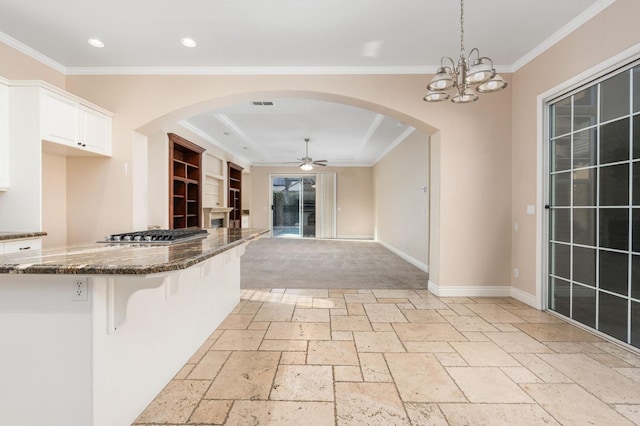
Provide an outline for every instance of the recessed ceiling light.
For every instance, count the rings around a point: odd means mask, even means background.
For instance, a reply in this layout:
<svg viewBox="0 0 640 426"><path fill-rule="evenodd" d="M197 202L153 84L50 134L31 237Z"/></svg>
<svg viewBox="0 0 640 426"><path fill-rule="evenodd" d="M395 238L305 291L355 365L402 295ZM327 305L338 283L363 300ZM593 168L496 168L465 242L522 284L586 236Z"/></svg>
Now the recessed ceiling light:
<svg viewBox="0 0 640 426"><path fill-rule="evenodd" d="M189 38L182 38L181 41L181 43L183 46L192 48L197 46L197 44L193 39Z"/></svg>
<svg viewBox="0 0 640 426"><path fill-rule="evenodd" d="M89 43L89 44L95 47L100 48L104 47L104 43L100 40L96 38L91 38L86 41Z"/></svg>

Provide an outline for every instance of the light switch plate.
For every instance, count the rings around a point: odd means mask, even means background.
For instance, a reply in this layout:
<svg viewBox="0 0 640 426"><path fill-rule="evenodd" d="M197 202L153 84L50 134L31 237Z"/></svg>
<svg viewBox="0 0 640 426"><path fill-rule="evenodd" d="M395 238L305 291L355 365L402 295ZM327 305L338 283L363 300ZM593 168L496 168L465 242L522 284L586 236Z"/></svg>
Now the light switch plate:
<svg viewBox="0 0 640 426"><path fill-rule="evenodd" d="M535 205L527 205L527 215L535 215Z"/></svg>

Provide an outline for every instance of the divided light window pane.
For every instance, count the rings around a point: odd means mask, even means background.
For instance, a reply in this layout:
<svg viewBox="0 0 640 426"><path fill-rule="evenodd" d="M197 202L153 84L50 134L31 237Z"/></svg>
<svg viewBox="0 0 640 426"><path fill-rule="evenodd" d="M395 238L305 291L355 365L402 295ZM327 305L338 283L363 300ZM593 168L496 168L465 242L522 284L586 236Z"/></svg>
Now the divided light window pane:
<svg viewBox="0 0 640 426"><path fill-rule="evenodd" d="M552 106L551 117L551 138L569 133L571 130L571 96L558 102Z"/></svg>
<svg viewBox="0 0 640 426"><path fill-rule="evenodd" d="M570 246L564 244L550 243L550 271L552 275L568 279L570 278Z"/></svg>
<svg viewBox="0 0 640 426"><path fill-rule="evenodd" d="M636 66L633 70L633 88L634 86L633 95L633 112L640 112L640 66Z"/></svg>
<svg viewBox="0 0 640 426"><path fill-rule="evenodd" d="M600 247L622 250L628 250L629 238L629 231L628 208L600 208L599 225Z"/></svg>
<svg viewBox="0 0 640 426"><path fill-rule="evenodd" d="M573 132L597 124L597 86L593 86L577 93L573 97L574 103Z"/></svg>
<svg viewBox="0 0 640 426"><path fill-rule="evenodd" d="M573 209L573 243L578 244L592 246L596 246L596 234L597 230L596 225L596 208L581 208L579 209ZM568 208L563 210L569 210Z"/></svg>
<svg viewBox="0 0 640 426"><path fill-rule="evenodd" d="M640 162L634 162L632 166L633 176L633 190L632 203L635 207L640 205Z"/></svg>
<svg viewBox="0 0 640 426"><path fill-rule="evenodd" d="M626 299L601 292L599 295L599 330L616 338L623 341L627 341L627 317L626 313L628 308L628 302ZM620 312L624 312L626 315L620 315Z"/></svg>
<svg viewBox="0 0 640 426"><path fill-rule="evenodd" d="M573 284L573 319L586 325L592 328L595 328L596 296L596 290L578 285Z"/></svg>
<svg viewBox="0 0 640 426"><path fill-rule="evenodd" d="M627 295L628 291L628 255L624 253L613 252L602 250L599 251L599 288L623 295Z"/></svg>
<svg viewBox="0 0 640 426"><path fill-rule="evenodd" d="M640 256L636 255L632 255L632 284L631 297L636 299L640 299Z"/></svg>
<svg viewBox="0 0 640 426"><path fill-rule="evenodd" d="M578 170L573 172L573 206L596 206L597 200L597 188L596 169L592 168L593 169L586 169Z"/></svg>
<svg viewBox="0 0 640 426"><path fill-rule="evenodd" d="M640 158L640 114L633 117L633 158L635 159ZM640 81L638 84L640 85Z"/></svg>
<svg viewBox="0 0 640 426"><path fill-rule="evenodd" d="M556 174L551 176L552 186L551 201L553 206L570 206L571 175L570 171L563 173Z"/></svg>
<svg viewBox="0 0 640 426"><path fill-rule="evenodd" d="M597 164L596 145L596 131L595 127L590 129L581 131L574 134L573 139L573 167L578 168L591 166L595 166ZM639 148L639 155L640 153L640 146Z"/></svg>
<svg viewBox="0 0 640 426"><path fill-rule="evenodd" d="M571 303L570 294L571 296L570 282L552 277L549 280L550 291L549 292L549 307L556 312L567 317L570 317L570 309Z"/></svg>
<svg viewBox="0 0 640 426"><path fill-rule="evenodd" d="M602 126L600 133L600 164L603 164L622 161L629 159L629 118L611 122Z"/></svg>
<svg viewBox="0 0 640 426"><path fill-rule="evenodd" d="M600 206L624 206L629 204L629 163L604 167L600 167Z"/></svg>
<svg viewBox="0 0 640 426"><path fill-rule="evenodd" d="M551 239L555 241L569 242L570 238L570 219L571 209L553 209L551 212Z"/></svg>
<svg viewBox="0 0 640 426"><path fill-rule="evenodd" d="M636 302L631 302L631 344L636 347L640 347L640 303Z"/></svg>
<svg viewBox="0 0 640 426"><path fill-rule="evenodd" d="M600 94L601 114L601 118L600 122L605 122L629 114L630 84L630 70L629 70L612 77L604 81L600 84L601 90Z"/></svg>
<svg viewBox="0 0 640 426"><path fill-rule="evenodd" d="M579 247L574 247L573 258L573 280L580 283L593 287L595 287L596 281L596 251L595 249Z"/></svg>
<svg viewBox="0 0 640 426"><path fill-rule="evenodd" d="M571 168L571 136L565 136L552 141L552 150L551 154L553 159L552 162L552 171L558 171L567 170Z"/></svg>

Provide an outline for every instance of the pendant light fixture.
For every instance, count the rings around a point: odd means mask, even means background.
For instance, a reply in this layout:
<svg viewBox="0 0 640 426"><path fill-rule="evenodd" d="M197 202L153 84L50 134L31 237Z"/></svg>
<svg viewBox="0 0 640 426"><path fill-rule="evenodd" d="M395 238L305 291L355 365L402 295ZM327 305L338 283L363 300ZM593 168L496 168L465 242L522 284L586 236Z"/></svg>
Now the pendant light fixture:
<svg viewBox="0 0 640 426"><path fill-rule="evenodd" d="M478 97L476 91L480 93L489 93L498 91L507 87L506 81L495 71L492 60L488 57L481 57L478 48L473 48L467 56L464 46L464 0L460 0L460 26L461 30L460 43L460 52L457 66L451 57L442 57L440 66L427 88L429 92L423 99L427 102L440 102L450 98L448 90L456 88L456 93L450 100L455 103L468 103L476 101ZM450 62L450 65L445 65L445 62Z"/></svg>

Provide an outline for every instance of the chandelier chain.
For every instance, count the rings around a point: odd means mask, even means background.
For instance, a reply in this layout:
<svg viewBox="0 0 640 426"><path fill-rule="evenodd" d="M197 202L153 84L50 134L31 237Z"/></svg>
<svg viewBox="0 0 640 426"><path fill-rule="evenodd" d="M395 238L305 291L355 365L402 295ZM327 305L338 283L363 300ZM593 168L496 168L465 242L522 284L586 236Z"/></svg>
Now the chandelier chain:
<svg viewBox="0 0 640 426"><path fill-rule="evenodd" d="M463 58L465 53L464 48L464 0L459 1L461 5L460 16L461 37L460 40L460 54Z"/></svg>
<svg viewBox="0 0 640 426"><path fill-rule="evenodd" d="M476 101L478 97L474 89L481 93L490 93L499 91L507 87L507 83L501 76L497 74L492 61L489 57L483 57L477 48L471 49L467 58L464 43L464 0L459 0L460 6L460 56L457 63L450 57L446 56L442 57L439 68L427 87L429 92L423 99L427 102L439 102L451 98L447 91L452 89L456 91L451 101L455 103L468 103ZM449 67L446 62L451 63Z"/></svg>

